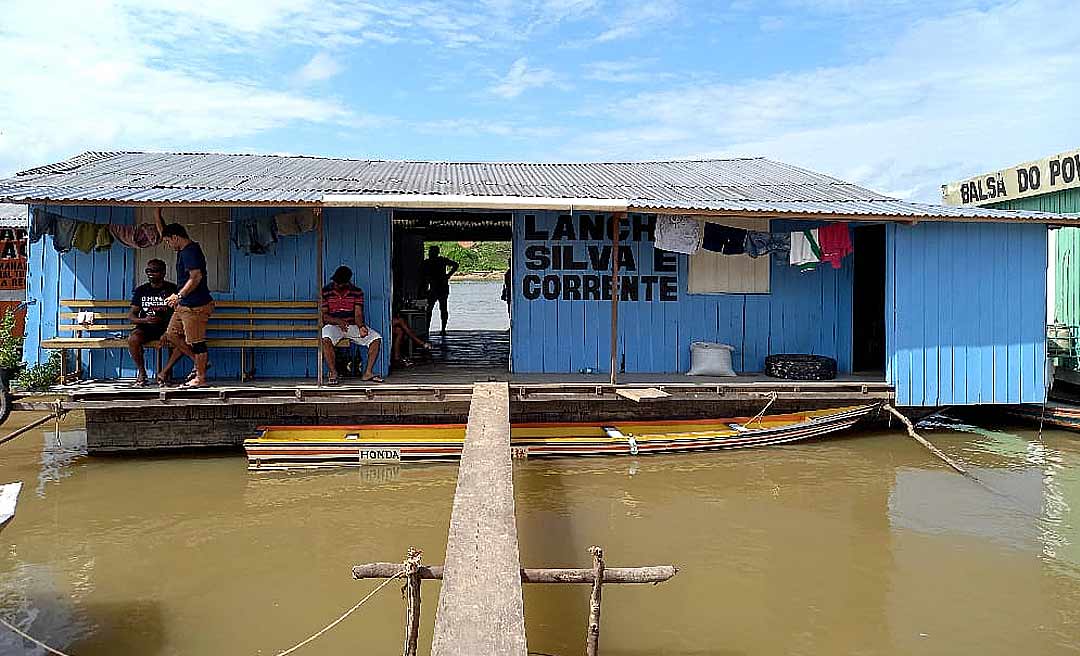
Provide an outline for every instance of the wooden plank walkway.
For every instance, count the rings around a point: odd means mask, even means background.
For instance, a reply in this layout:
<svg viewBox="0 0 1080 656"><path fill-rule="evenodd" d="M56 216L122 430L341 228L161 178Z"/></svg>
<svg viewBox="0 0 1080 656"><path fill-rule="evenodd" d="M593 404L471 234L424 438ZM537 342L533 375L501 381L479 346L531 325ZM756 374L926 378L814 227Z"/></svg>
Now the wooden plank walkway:
<svg viewBox="0 0 1080 656"><path fill-rule="evenodd" d="M527 654L511 463L508 384L504 383L477 383L474 387L449 529L443 584L439 599L431 655L436 656L523 656Z"/></svg>

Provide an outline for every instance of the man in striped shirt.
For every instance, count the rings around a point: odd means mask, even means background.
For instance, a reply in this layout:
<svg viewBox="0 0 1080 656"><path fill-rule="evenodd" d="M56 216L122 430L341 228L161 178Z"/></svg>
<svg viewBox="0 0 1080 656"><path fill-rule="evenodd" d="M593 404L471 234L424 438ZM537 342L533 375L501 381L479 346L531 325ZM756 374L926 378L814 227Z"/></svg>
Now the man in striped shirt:
<svg viewBox="0 0 1080 656"><path fill-rule="evenodd" d="M346 340L369 349L366 366L361 378L363 381L380 383L384 380L373 373L373 367L378 356L381 345L381 336L375 331L367 326L364 319L364 295L362 290L352 284L352 272L347 266L340 266L334 273L329 284L322 289L321 300L321 310L323 323L322 338L324 356L329 368L329 384L333 385L339 382L335 359L335 346Z"/></svg>

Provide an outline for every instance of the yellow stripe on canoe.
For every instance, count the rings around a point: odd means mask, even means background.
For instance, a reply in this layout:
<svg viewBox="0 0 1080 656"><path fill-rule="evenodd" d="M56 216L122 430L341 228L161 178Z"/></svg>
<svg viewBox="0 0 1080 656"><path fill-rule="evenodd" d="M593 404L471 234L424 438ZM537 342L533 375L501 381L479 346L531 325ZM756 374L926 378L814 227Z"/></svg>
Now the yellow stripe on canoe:
<svg viewBox="0 0 1080 656"><path fill-rule="evenodd" d="M413 442L432 444L460 445L464 440L466 425L443 425L431 426L414 425L369 427L365 426L344 427L340 426L268 427L261 437L245 440L246 445L268 445L285 443L362 441L367 444L377 443L398 444ZM727 424L748 422L749 416L723 420L664 422L631 421L614 423L614 427L625 435L633 435L638 442L647 441L732 436L740 432L730 428ZM540 440L566 444L578 442L603 442L622 443L620 439L608 437L601 424L554 424L541 425L511 426L511 442ZM866 406L847 406L839 408L766 416L756 420L748 427L752 429L780 428L805 422L810 419L830 416L858 409Z"/></svg>

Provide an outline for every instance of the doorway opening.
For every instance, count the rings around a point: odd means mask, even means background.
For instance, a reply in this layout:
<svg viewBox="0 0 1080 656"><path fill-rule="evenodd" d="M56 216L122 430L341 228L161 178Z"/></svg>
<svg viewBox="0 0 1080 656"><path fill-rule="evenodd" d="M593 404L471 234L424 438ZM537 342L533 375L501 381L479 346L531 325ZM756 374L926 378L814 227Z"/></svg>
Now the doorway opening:
<svg viewBox="0 0 1080 656"><path fill-rule="evenodd" d="M461 383L506 378L510 370L510 337L509 290L504 287L512 250L512 214L504 212L430 211L398 211L394 212L392 264L394 313L400 321L395 322L395 344L392 348L392 372L398 380L437 376L440 382L461 378Z"/></svg>
<svg viewBox="0 0 1080 656"><path fill-rule="evenodd" d="M859 373L885 375L885 295L886 273L886 231L884 225L859 226L854 229L853 304L853 335L852 357L853 371Z"/></svg>

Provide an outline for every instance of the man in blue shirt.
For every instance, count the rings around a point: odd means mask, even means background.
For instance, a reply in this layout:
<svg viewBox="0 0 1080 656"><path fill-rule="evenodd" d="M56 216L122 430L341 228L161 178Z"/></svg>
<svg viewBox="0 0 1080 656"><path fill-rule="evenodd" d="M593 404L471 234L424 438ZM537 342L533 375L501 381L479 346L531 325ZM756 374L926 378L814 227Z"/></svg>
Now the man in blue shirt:
<svg viewBox="0 0 1080 656"><path fill-rule="evenodd" d="M165 336L172 349L168 363L158 375L159 384L167 384L173 367L182 355L188 356L195 363L195 375L182 386L188 388L205 387L207 382L208 353L206 343L206 327L213 308L213 300L208 289L206 260L200 245L190 239L185 228L177 223L165 224L159 207L157 215L157 222L163 241L177 252L176 266L178 291L166 299L167 304L175 309Z"/></svg>

